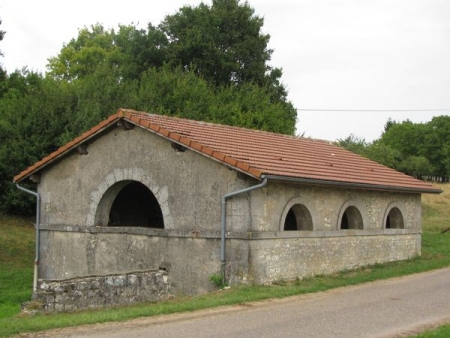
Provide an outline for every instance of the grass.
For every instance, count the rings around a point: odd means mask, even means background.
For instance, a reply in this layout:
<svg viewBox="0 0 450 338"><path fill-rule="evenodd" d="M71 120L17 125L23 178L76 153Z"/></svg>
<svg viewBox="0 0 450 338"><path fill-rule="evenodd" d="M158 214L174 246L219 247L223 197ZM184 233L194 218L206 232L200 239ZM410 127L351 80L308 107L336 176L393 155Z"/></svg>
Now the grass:
<svg viewBox="0 0 450 338"><path fill-rule="evenodd" d="M16 314L20 311L20 304L25 301L30 299L32 290L34 251L35 245L35 231L33 222L28 219L7 216L0 214L0 319L10 317Z"/></svg>
<svg viewBox="0 0 450 338"><path fill-rule="evenodd" d="M424 333L414 336L416 338L445 338L450 337L450 325L444 325L440 327Z"/></svg>
<svg viewBox="0 0 450 338"><path fill-rule="evenodd" d="M331 276L322 276L289 283L281 282L271 286L239 286L209 294L193 297L180 297L163 302L142 304L130 306L65 314L36 315L27 317L19 314L20 303L30 299L34 250L34 229L29 221L0 215L0 338L22 332L30 332L86 324L125 320L139 317L190 311L226 305L239 304L272 298L279 298L307 293L322 291L338 287L357 284L420 272L450 266L450 231L443 233L441 232L450 226L450 185L436 185L445 192L440 195L423 195L423 217L422 256L407 261L376 265L356 270L338 273ZM431 335L422 337L439 337L444 335Z"/></svg>

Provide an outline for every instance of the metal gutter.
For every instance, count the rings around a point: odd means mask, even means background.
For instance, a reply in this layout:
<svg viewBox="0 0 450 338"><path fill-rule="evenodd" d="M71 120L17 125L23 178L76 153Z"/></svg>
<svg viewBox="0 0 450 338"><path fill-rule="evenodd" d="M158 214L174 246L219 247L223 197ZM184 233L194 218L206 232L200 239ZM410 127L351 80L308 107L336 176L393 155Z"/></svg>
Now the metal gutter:
<svg viewBox="0 0 450 338"><path fill-rule="evenodd" d="M294 183L308 184L328 186L332 186L344 188L352 188L363 189L376 190L397 192L414 193L428 193L439 194L443 192L442 190L430 188L431 189L422 188L406 187L383 185L379 185L363 183L342 182L336 181L315 179L301 178L291 177L287 176L265 175L268 179L276 181Z"/></svg>
<svg viewBox="0 0 450 338"><path fill-rule="evenodd" d="M254 186L249 187L233 192L226 194L222 197L221 220L221 252L220 256L221 264L221 272L223 280L225 281L226 253L226 240L225 236L226 232L226 204L227 200L235 196L249 192L264 187L267 183L268 178L262 175L263 180L262 182Z"/></svg>
<svg viewBox="0 0 450 338"><path fill-rule="evenodd" d="M18 189L30 194L34 195L36 198L36 226L35 224L36 230L36 243L34 267L33 290L34 294L37 290L38 270L40 255L39 256L40 238L40 201L41 199L39 193L32 191L20 186L19 184L15 184Z"/></svg>

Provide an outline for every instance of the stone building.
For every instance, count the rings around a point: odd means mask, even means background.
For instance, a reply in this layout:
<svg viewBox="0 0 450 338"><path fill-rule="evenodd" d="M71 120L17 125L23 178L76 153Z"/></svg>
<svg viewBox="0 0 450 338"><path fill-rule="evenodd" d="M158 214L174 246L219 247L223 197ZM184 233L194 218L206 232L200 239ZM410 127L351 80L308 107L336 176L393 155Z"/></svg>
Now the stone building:
<svg viewBox="0 0 450 338"><path fill-rule="evenodd" d="M210 275L223 273L231 285L244 283L267 284L275 281L301 278L378 263L407 259L421 254L421 193L440 193L430 185L361 157L328 142L119 109L117 113L14 177L16 184L29 179L36 182L39 199L38 242L35 296L44 301L46 310L63 310L159 299L171 294L196 294L212 290Z"/></svg>

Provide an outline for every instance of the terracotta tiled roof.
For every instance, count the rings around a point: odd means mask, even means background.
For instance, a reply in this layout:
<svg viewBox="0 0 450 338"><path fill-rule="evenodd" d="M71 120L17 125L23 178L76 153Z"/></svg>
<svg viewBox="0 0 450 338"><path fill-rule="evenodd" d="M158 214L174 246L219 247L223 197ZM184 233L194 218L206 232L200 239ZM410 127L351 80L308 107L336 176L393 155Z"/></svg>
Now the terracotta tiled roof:
<svg viewBox="0 0 450 338"><path fill-rule="evenodd" d="M318 184L328 184L359 188L437 193L441 191L431 185L381 165L348 151L329 142L222 125L151 114L124 109L120 109L117 113L27 169L15 177L13 181L18 182L31 175L99 133L104 129L113 125L121 118L170 140L256 178L260 179L264 175L270 179Z"/></svg>

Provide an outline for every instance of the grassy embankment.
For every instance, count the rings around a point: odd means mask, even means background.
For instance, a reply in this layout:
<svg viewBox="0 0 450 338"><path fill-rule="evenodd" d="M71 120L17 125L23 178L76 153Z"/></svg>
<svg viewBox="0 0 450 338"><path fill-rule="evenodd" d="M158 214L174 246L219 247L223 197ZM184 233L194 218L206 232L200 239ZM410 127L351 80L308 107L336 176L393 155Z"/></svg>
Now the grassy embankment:
<svg viewBox="0 0 450 338"><path fill-rule="evenodd" d="M353 271L338 273L331 276L323 276L290 283L281 283L271 286L250 286L234 287L228 290L195 297L178 298L155 304L145 304L94 311L87 311L69 314L37 315L29 317L18 314L20 310L20 303L30 299L31 291L34 250L34 229L31 225L32 221L19 219L0 215L0 337L22 332L37 331L47 329L111 321L119 321L144 316L148 316L201 309L273 298L279 298L304 293L321 291L332 288L399 276L450 266L450 231L443 233L441 232L450 226L450 185L436 185L445 192L440 195L423 195L423 219L422 256L408 261L377 265Z"/></svg>

